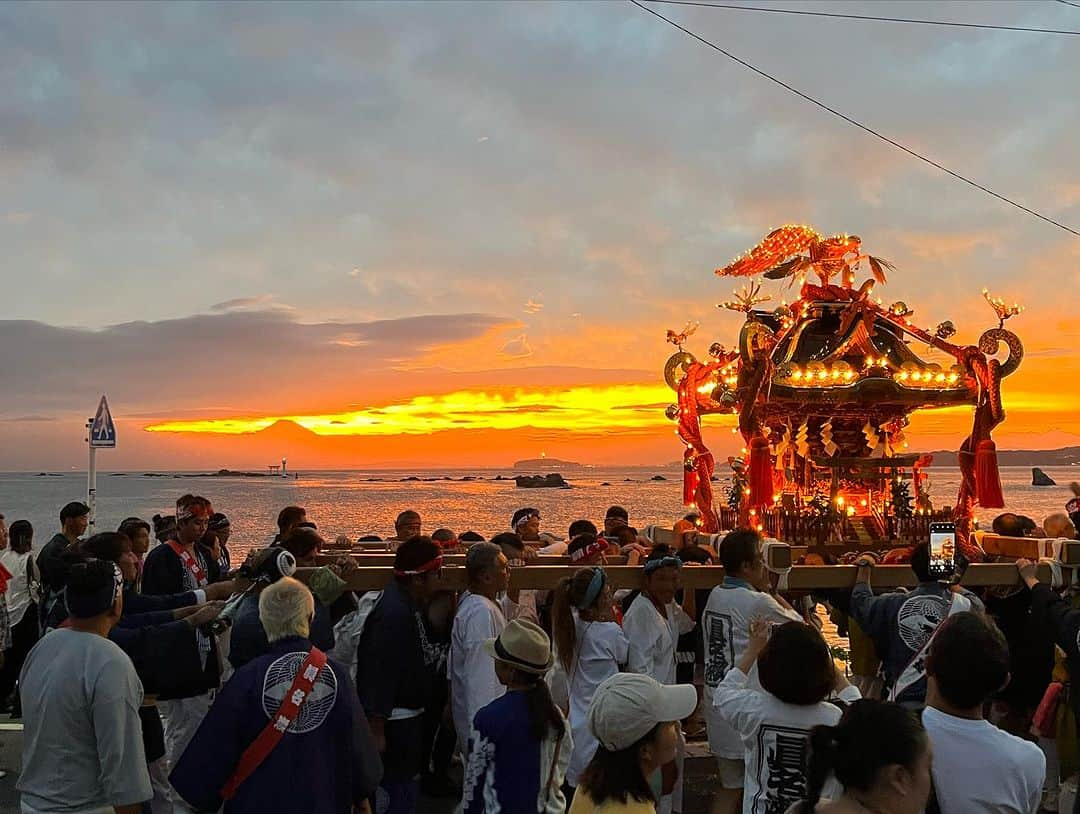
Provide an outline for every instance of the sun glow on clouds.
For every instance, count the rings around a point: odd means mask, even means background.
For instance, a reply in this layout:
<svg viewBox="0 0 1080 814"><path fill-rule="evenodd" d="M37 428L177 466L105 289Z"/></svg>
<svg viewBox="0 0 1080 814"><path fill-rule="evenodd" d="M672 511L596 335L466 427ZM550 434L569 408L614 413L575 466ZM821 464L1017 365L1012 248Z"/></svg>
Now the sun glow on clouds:
<svg viewBox="0 0 1080 814"><path fill-rule="evenodd" d="M563 387L521 388L492 388L422 396L348 412L301 415L279 415L167 421L146 426L147 432L211 434L233 436L259 432L282 420L291 421L320 436L409 436L456 430L513 430L527 428L585 434L618 433L653 433L674 430L674 424L664 417L664 408L675 400L675 394L663 385L622 384L603 386L580 385ZM1069 394L1018 391L1006 394L1006 404L1013 418L1009 430L1025 430L1035 426L1044 427L1047 419L1073 413L1077 399ZM966 435L972 407L962 406L914 414L915 430L927 435ZM735 426L734 416L710 415L703 423L713 430ZM679 448L679 441L672 439L673 449Z"/></svg>
<svg viewBox="0 0 1080 814"><path fill-rule="evenodd" d="M319 435L329 436L426 434L455 429L508 429L532 428L590 433L624 430L653 430L664 425L674 427L664 416L664 407L674 400L674 393L663 385L580 386L534 389L493 389L481 391L460 391L442 395L416 396L406 401L337 414L173 421L147 426L148 432L210 433L232 435L257 432L280 420L292 421Z"/></svg>

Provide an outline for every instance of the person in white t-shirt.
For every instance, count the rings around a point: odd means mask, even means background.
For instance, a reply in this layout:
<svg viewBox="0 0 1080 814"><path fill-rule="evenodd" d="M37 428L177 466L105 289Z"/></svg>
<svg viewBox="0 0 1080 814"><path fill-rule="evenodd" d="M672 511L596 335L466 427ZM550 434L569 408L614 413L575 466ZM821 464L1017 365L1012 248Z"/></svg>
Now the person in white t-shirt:
<svg viewBox="0 0 1080 814"><path fill-rule="evenodd" d="M569 720L573 737L573 748L566 774L567 802L571 802L573 794L583 772L596 751L597 741L588 726L588 712L597 688L608 678L618 673L627 660L629 644L623 630L615 620L613 592L604 569L599 566L580 570L560 581L555 590L552 612L552 627L558 664L565 677L569 702Z"/></svg>
<svg viewBox="0 0 1080 814"><path fill-rule="evenodd" d="M835 694L842 703L860 699L859 691L850 685L832 661L828 646L817 629L802 622L792 621L776 626L761 618L754 618L749 624L749 645L740 660L715 689L714 699L717 710L743 740L745 767L743 814L767 814L785 809L806 797L807 783L805 771L809 732L817 725L836 725L841 716L841 707L826 700ZM762 690L749 687L748 673L757 665Z"/></svg>
<svg viewBox="0 0 1080 814"><path fill-rule="evenodd" d="M1045 757L1038 745L1005 732L983 719L984 703L1007 684L1009 677L1009 654L1004 636L986 616L964 611L948 618L933 638L927 662L927 705L921 717L934 751L932 770L934 789L942 814L978 813L995 814L1035 814L1039 811L1046 771Z"/></svg>
<svg viewBox="0 0 1080 814"><path fill-rule="evenodd" d="M675 600L680 584L679 574L682 564L667 545L657 545L643 565L644 574L642 591L631 603L623 619L623 629L628 640L628 671L650 676L660 684L676 684L676 667L675 650L678 638L694 629L694 591L686 591L684 604L681 608ZM681 769L685 748L680 729L680 744L674 769L665 768L664 792L657 807L658 814L681 811L682 783Z"/></svg>
<svg viewBox="0 0 1080 814"><path fill-rule="evenodd" d="M802 617L784 600L767 592L771 587L762 551L761 537L754 530L740 529L727 534L719 546L720 560L725 569L724 581L711 591L701 618L705 653L704 695L709 747L718 762L721 789L714 795L712 811L716 814L727 814L739 810L739 799L745 776L744 746L740 735L720 714L714 704L716 688L728 673L743 657L749 645L749 627L751 619L758 618L775 623L802 621ZM750 672L750 686L758 686L756 669Z"/></svg>
<svg viewBox="0 0 1080 814"><path fill-rule="evenodd" d="M499 595L507 590L510 573L507 559L498 546L490 543L475 543L468 551L465 562L468 590L462 597L453 620L449 661L452 715L460 749L465 755L472 722L476 712L503 694L505 688L495 674L494 663L484 648L484 642L498 637L507 623L498 600Z"/></svg>

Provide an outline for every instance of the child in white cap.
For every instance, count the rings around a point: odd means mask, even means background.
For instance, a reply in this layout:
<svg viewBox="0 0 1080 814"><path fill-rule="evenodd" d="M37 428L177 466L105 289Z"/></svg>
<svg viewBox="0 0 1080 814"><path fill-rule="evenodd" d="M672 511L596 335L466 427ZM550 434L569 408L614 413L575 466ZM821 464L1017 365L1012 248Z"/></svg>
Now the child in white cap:
<svg viewBox="0 0 1080 814"><path fill-rule="evenodd" d="M661 767L673 761L679 740L679 721L691 714L697 705L696 689L691 685L663 685L644 674L620 673L608 679L597 688L589 713L589 728L600 744L581 778L569 814L654 814L659 796L659 774Z"/></svg>

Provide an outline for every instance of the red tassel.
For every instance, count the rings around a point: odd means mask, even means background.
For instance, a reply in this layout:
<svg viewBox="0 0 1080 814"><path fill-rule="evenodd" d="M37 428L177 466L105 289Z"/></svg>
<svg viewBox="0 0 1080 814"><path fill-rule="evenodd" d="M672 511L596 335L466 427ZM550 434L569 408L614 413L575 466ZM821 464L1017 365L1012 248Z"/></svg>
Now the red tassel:
<svg viewBox="0 0 1080 814"><path fill-rule="evenodd" d="M977 499L980 506L987 508L1001 508L1005 505L998 467L995 443L991 440L982 440L977 443L975 457L975 474Z"/></svg>
<svg viewBox="0 0 1080 814"><path fill-rule="evenodd" d="M771 505L773 496L772 465L769 444L765 438L759 436L752 439L750 443L750 463L748 481L750 492L750 505L757 507Z"/></svg>

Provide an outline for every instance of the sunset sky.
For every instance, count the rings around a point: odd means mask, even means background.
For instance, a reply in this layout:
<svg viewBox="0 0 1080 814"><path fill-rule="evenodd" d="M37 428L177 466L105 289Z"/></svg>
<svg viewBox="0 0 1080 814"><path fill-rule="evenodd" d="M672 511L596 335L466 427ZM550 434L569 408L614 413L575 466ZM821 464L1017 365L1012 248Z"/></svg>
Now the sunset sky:
<svg viewBox="0 0 1080 814"><path fill-rule="evenodd" d="M443 3L357 4L1 4L0 12L0 262L4 292L0 341L0 471L84 467L83 422L106 392L120 431L119 447L99 459L107 470L261 467L287 454L293 467L496 466L539 455L604 464L660 463L681 457L663 408L675 398L662 381L666 329L702 322L688 349L702 356L712 340L734 345L741 319L716 307L734 287L711 273L784 222L861 235L866 249L897 264L882 297L907 302L924 326L952 319L963 343L995 324L981 287L1028 307L1010 325L1026 343L1024 366L1004 383L1008 422L995 434L1000 448L1051 448L1080 443L1080 240L910 158L722 57L629 3ZM1080 230L1080 37L866 22L664 5L657 9L774 75L966 176ZM819 2L812 9L1079 30L1080 10L1061 3ZM916 449L956 448L970 424L970 410L915 416L908 436ZM727 420L713 420L705 432L719 453L739 446Z"/></svg>

